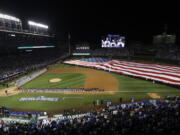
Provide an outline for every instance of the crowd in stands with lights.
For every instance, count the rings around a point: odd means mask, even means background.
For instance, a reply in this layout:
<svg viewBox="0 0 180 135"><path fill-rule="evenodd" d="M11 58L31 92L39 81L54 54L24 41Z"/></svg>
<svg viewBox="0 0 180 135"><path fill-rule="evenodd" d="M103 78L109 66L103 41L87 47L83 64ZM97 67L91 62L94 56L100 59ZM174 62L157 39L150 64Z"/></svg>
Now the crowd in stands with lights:
<svg viewBox="0 0 180 135"><path fill-rule="evenodd" d="M63 119L45 119L41 120L37 123L29 123L24 124L16 123L7 123L3 121L0 121L0 134L7 135L17 134L22 135L20 134L27 135L34 135L38 134L43 135L60 135L58 134L71 135L77 134L84 135L111 135L109 134L118 135L145 135L143 134L150 135L175 135L179 132L180 126L180 97L166 97L165 99L151 100L127 103L127 104L112 105L104 107L97 111L93 111L84 115L79 116L81 117L65 117L65 115Z"/></svg>
<svg viewBox="0 0 180 135"><path fill-rule="evenodd" d="M43 51L36 53L21 53L17 55L17 54L5 56L0 57L0 63L4 63L2 64L0 64L0 81L3 80L10 79L20 75L25 74L31 71L44 68L48 66L50 64L52 64L63 59L67 56L67 54L63 55L57 51L58 52L52 51L46 50L48 51Z"/></svg>
<svg viewBox="0 0 180 135"><path fill-rule="evenodd" d="M172 60L176 61L180 61L180 47L176 46L172 46L174 47L160 47L157 49L156 58L163 59Z"/></svg>
<svg viewBox="0 0 180 135"><path fill-rule="evenodd" d="M92 49L86 50L75 50L72 52L77 54L80 53L78 54L84 53L88 53L92 55L90 56L103 56L101 57L106 56L129 56L129 52L127 48L117 48L119 49L115 48L107 48L109 49L105 48L99 48L101 49L90 50Z"/></svg>

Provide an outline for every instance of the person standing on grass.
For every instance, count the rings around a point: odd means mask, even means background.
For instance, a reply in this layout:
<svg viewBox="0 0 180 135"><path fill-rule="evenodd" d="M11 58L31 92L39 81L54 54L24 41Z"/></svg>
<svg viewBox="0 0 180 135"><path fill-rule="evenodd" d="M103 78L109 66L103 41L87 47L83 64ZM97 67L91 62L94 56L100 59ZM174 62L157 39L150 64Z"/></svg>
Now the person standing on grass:
<svg viewBox="0 0 180 135"><path fill-rule="evenodd" d="M94 108L96 104L96 103L94 100L93 102Z"/></svg>
<svg viewBox="0 0 180 135"><path fill-rule="evenodd" d="M8 95L8 90L5 90L5 94Z"/></svg>
<svg viewBox="0 0 180 135"><path fill-rule="evenodd" d="M119 100L120 103L122 103L122 97L120 97Z"/></svg>

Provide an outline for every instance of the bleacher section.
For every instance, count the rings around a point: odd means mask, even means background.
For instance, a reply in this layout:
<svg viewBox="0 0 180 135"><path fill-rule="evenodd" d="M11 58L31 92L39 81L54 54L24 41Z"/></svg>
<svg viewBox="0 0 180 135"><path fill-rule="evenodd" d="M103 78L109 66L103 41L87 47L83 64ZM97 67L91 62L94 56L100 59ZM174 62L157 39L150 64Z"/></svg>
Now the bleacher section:
<svg viewBox="0 0 180 135"><path fill-rule="evenodd" d="M45 68L49 65L54 63L58 61L62 61L62 60L70 55L59 52L59 50L55 51L56 50L49 50L43 51L42 49L42 51L35 53L26 54L26 53L16 55L14 54L6 56L1 57L0 59L0 63L3 63L1 64L0 65L0 82L4 82L19 76L30 72L34 70L39 70L43 68Z"/></svg>
<svg viewBox="0 0 180 135"><path fill-rule="evenodd" d="M18 120L7 118L0 119L0 134L8 135L9 134L43 134L41 135L50 134L48 135L55 134L64 134L68 135L77 134L106 135L112 134L117 135L121 134L126 135L136 134L141 135L147 134L150 135L154 134L159 135L174 135L178 133L180 128L179 124L180 120L179 114L180 106L179 108L180 98L178 97L168 97L161 100L150 100L121 104L104 107L101 109L94 111L85 113L67 114L69 113L63 115L61 114L54 115L53 117L49 118L45 116L40 117L33 121L27 120ZM11 112L11 116L12 115L18 116L17 115L29 117L29 114L21 112ZM10 123L10 120L15 120L13 121L17 123Z"/></svg>
<svg viewBox="0 0 180 135"><path fill-rule="evenodd" d="M93 62L97 62L95 63L102 62L108 62L112 60L109 58L83 58L79 60L82 60L80 61Z"/></svg>
<svg viewBox="0 0 180 135"><path fill-rule="evenodd" d="M129 52L127 48L118 48L120 49L114 48L107 48L109 49L105 48L103 49L102 47L101 49L97 49L92 52L92 56L129 56Z"/></svg>

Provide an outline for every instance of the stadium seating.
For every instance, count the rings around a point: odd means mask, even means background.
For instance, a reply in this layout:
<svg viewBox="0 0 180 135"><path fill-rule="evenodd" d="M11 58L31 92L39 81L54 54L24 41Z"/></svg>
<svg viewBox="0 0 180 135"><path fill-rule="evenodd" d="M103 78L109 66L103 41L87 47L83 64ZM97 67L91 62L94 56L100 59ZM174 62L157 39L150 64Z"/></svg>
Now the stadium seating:
<svg viewBox="0 0 180 135"><path fill-rule="evenodd" d="M49 51L51 50L43 51L42 49L42 51L34 53L29 53L31 54L25 53L24 55L24 53L16 55L17 54L13 54L6 56L4 56L0 58L0 63L4 63L2 64L0 64L0 82L6 80L13 78L26 73L31 72L29 71L40 69L45 67L48 65L56 62L59 61L68 56L67 54L64 54L57 51Z"/></svg>
<svg viewBox="0 0 180 135"><path fill-rule="evenodd" d="M129 56L129 52L127 48L123 48L119 49L115 48L107 48L109 49L105 48L106 49L100 48L102 49L97 49L92 52L92 56Z"/></svg>
<svg viewBox="0 0 180 135"><path fill-rule="evenodd" d="M112 59L108 58L102 58L98 57L100 58L84 58L80 59L81 61L92 62L108 62Z"/></svg>
<svg viewBox="0 0 180 135"><path fill-rule="evenodd" d="M73 115L69 116L57 115L50 119L43 119L39 120L39 123L29 123L24 124L16 123L7 123L1 120L0 121L0 134L6 135L11 134L28 134L32 135L37 134L45 135L47 134L52 135L64 134L68 135L77 134L100 135L107 135L111 134L116 135L122 134L123 135L130 135L134 134L141 135L147 134L150 135L154 134L159 135L174 135L178 133L180 126L179 124L180 120L179 114L180 114L180 97L168 97L161 100L149 100L143 101L124 104L115 105L103 108L99 111L95 111L90 113L79 115ZM22 113L13 112L13 114L18 115L27 115Z"/></svg>

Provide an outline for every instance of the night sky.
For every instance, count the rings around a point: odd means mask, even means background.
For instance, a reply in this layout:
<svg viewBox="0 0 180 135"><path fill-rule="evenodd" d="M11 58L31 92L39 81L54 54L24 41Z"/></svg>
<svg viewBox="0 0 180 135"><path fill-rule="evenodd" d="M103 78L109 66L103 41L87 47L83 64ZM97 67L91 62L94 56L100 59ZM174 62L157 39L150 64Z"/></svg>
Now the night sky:
<svg viewBox="0 0 180 135"><path fill-rule="evenodd" d="M92 43L96 43L100 41L101 37L107 34L118 34L126 36L127 42L136 41L140 41L146 43L152 43L152 35L162 33L164 28L164 24L168 24L168 33L172 34L176 34L178 39L180 34L179 15L178 7L175 6L175 4L167 3L158 3L152 0L150 4L147 1L135 3L130 1L126 3L120 0L119 1L111 0L85 0L81 1L75 0L61 0L57 1L51 0L46 1L46 0L41 1L39 0L25 0L21 1L15 0L0 0L0 12L6 13L21 18L25 23L28 19L44 23L49 25L51 33L55 33L60 41L65 41L68 33L71 33L71 37L73 41L88 41Z"/></svg>

